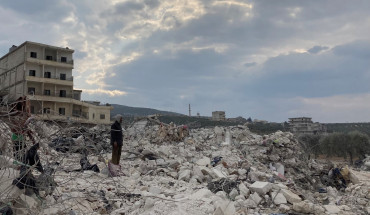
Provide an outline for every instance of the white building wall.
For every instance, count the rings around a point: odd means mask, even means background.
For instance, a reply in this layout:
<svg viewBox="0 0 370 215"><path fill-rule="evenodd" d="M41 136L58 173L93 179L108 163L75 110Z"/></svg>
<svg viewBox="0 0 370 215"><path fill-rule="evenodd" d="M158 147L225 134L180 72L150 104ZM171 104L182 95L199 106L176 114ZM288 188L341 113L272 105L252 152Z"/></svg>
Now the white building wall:
<svg viewBox="0 0 370 215"><path fill-rule="evenodd" d="M72 76L72 70L70 69L58 68L56 73L56 77L59 78L60 76L60 74L66 74L66 77L68 81Z"/></svg>
<svg viewBox="0 0 370 215"><path fill-rule="evenodd" d="M43 59L43 60L45 59L44 54L44 49L43 47L31 44L26 44L26 58L30 58L31 57L30 53L32 52L36 52L37 54L37 59Z"/></svg>
<svg viewBox="0 0 370 215"><path fill-rule="evenodd" d="M17 66L23 62L24 62L24 47L21 47L19 48L5 57L0 61L0 67L3 68L7 69L11 69ZM0 69L0 74L5 71L1 70Z"/></svg>
<svg viewBox="0 0 370 215"><path fill-rule="evenodd" d="M42 66L40 65L29 63L27 63L26 66L26 71L25 71L27 76L29 76L29 71L31 70L35 70L36 74L35 73L35 77L43 77L42 68Z"/></svg>

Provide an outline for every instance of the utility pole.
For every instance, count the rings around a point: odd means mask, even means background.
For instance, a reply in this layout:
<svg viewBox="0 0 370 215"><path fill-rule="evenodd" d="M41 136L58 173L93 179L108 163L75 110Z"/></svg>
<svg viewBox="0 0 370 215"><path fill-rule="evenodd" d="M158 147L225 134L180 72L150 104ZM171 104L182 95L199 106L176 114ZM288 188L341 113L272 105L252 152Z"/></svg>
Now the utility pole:
<svg viewBox="0 0 370 215"><path fill-rule="evenodd" d="M191 105L189 103L189 118L191 115Z"/></svg>

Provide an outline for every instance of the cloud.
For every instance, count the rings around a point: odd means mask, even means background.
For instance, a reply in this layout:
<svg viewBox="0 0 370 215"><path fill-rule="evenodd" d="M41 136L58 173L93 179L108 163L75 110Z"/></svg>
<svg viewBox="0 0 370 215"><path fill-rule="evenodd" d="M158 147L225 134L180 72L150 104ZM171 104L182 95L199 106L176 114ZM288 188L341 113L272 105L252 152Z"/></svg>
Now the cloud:
<svg viewBox="0 0 370 215"><path fill-rule="evenodd" d="M256 65L258 63L254 62L249 62L251 63L245 63L244 66L247 67L251 67Z"/></svg>
<svg viewBox="0 0 370 215"><path fill-rule="evenodd" d="M83 91L83 93L98 95L107 95L111 97L118 96L128 95L126 94L128 93L123 91L117 90L113 90L97 89L79 89Z"/></svg>
<svg viewBox="0 0 370 215"><path fill-rule="evenodd" d="M352 94L336 95L328 97L304 98L297 98L296 100L301 106L298 110L294 110L294 112L301 113L308 113L312 116L317 120L324 122L368 122L370 117L370 93L366 93L364 94Z"/></svg>
<svg viewBox="0 0 370 215"><path fill-rule="evenodd" d="M311 48L306 51L312 54L316 54L322 51L329 49L329 47L323 46L315 46Z"/></svg>

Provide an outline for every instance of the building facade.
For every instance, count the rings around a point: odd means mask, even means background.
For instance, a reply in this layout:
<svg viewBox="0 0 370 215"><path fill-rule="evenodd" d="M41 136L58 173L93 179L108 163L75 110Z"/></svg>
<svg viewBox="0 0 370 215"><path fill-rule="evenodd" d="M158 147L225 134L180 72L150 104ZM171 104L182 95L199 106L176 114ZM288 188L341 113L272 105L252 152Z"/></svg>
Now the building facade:
<svg viewBox="0 0 370 215"><path fill-rule="evenodd" d="M71 119L83 123L103 124L110 123L110 111L114 108L106 105L100 105L100 103L90 103L81 101L81 95L82 91L73 89L73 79L72 70L74 67L73 54L74 50L68 48L63 48L32 42L27 41L18 46L12 46L7 54L0 58L0 95L5 102L11 102L22 96L26 95L31 101L31 113L42 119L59 120Z"/></svg>
<svg viewBox="0 0 370 215"><path fill-rule="evenodd" d="M310 117L298 117L296 118L289 118L289 127L291 132L297 134L318 134L325 133L326 131L326 127L323 125L317 122L314 123Z"/></svg>
<svg viewBox="0 0 370 215"><path fill-rule="evenodd" d="M226 120L225 111L215 111L213 112L212 113L212 120L217 121L224 121Z"/></svg>

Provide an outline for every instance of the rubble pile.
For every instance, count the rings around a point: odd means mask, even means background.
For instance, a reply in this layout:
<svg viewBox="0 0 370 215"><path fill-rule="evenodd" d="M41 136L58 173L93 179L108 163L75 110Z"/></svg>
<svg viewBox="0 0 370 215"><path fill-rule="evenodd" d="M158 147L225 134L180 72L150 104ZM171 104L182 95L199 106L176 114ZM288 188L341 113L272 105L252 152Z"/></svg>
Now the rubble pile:
<svg viewBox="0 0 370 215"><path fill-rule="evenodd" d="M2 156L0 179L0 211L12 209L15 214L188 214L196 215L205 214L223 215L242 214L370 214L370 172L341 168L345 189L327 185L329 178L325 178L333 166L307 159L299 144L291 133L278 132L265 136L265 143L262 136L250 132L247 126L222 127L190 129L172 124L166 125L150 120L142 120L135 123L124 131L124 141L121 158L122 175L112 178L108 172L108 162L111 157L108 126L99 126L89 129L78 129L70 127L62 132L57 132L57 127L42 128L55 130L50 137L43 137L42 142L47 144L42 146L48 150L39 150L41 162L44 167L44 173L40 173L33 167L30 173L34 176L37 192L26 193L25 189L21 189L12 185L12 181L20 176L20 172L10 159ZM48 181L41 185L40 181Z"/></svg>

